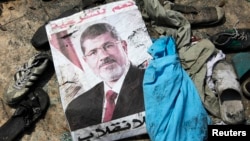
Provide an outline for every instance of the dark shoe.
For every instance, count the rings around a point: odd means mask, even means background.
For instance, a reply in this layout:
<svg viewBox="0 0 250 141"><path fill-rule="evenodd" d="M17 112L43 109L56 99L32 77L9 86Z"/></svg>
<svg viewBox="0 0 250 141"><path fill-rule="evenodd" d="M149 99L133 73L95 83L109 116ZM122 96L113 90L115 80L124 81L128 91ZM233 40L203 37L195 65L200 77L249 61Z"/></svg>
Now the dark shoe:
<svg viewBox="0 0 250 141"><path fill-rule="evenodd" d="M3 98L6 104L7 103L9 105L14 105L18 103L30 90L34 85L35 83L39 78L46 70L51 62L50 57L48 54L44 53L39 53L29 59L29 61L27 62L20 68L18 70L15 74L13 80L11 80L6 92L4 93Z"/></svg>
<svg viewBox="0 0 250 141"><path fill-rule="evenodd" d="M47 23L45 24L38 28L38 29L34 34L31 39L31 43L36 50L49 50L50 48L45 26L46 28ZM63 13L56 18L54 20L65 17L72 15L80 11L80 8L79 7L75 7L73 8L68 10Z"/></svg>
<svg viewBox="0 0 250 141"><path fill-rule="evenodd" d="M238 52L248 50L250 49L250 29L233 29L231 30L227 30L223 32L218 33L214 35L209 38L211 41L215 46L217 48L223 51L224 52Z"/></svg>
<svg viewBox="0 0 250 141"><path fill-rule="evenodd" d="M233 66L229 63L224 60L223 60L217 63L214 68L212 77L215 83L215 88L218 95L220 108L221 118L226 124L241 124L245 121L245 117L243 104L242 99L242 93L240 85L238 81L237 82L237 77L234 70Z"/></svg>
<svg viewBox="0 0 250 141"><path fill-rule="evenodd" d="M15 112L9 120L4 124L0 128L0 141L12 141L16 139L20 139L20 137L25 131L33 126L38 120L44 116L49 106L50 102L48 94L41 88L36 88L33 92L28 95L27 99L23 99L20 103Z"/></svg>
<svg viewBox="0 0 250 141"><path fill-rule="evenodd" d="M182 13L187 19L190 23L192 25L213 25L219 22L224 18L225 14L224 10L220 7L199 7L189 6L177 4L173 4L172 6L171 4L171 9Z"/></svg>

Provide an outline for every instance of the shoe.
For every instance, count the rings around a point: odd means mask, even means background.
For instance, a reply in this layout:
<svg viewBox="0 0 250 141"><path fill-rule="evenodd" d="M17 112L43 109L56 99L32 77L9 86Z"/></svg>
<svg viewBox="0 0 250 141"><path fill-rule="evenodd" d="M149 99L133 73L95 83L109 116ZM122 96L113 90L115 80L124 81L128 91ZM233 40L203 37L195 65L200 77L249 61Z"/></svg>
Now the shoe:
<svg viewBox="0 0 250 141"><path fill-rule="evenodd" d="M47 35L46 28L47 23L43 25L37 29L37 30L32 37L30 43L31 41L32 46L37 50L49 50L50 48L50 47ZM73 8L68 10L64 12L56 18L54 20L65 17L72 15L80 11L80 8L79 7L75 7Z"/></svg>
<svg viewBox="0 0 250 141"><path fill-rule="evenodd" d="M32 37L30 42L36 50L49 50L50 48L50 47L46 31L46 26L48 22L46 23L37 29L37 30ZM96 6L98 4L104 4L105 2L105 0L82 0L82 3L80 4L79 5L67 10L59 15L59 16L51 20L56 20L62 18L73 15L74 14L79 12L84 9L90 8ZM46 0L42 0L44 1Z"/></svg>
<svg viewBox="0 0 250 141"><path fill-rule="evenodd" d="M27 96L27 99L23 99L18 106L11 118L5 123L0 127L0 141L12 141L16 139L20 139L20 137L25 131L33 126L40 119L44 116L50 104L50 102L48 94L41 88L37 88Z"/></svg>
<svg viewBox="0 0 250 141"><path fill-rule="evenodd" d="M242 93L240 85L238 81L237 82L237 77L234 70L233 66L229 63L224 60L223 60L216 63L213 70L212 79L214 80L216 93L218 96L220 109L221 119L227 124L233 124L233 125L237 124L241 124L245 121L244 106L243 108L242 97Z"/></svg>
<svg viewBox="0 0 250 141"><path fill-rule="evenodd" d="M48 54L44 53L39 53L32 57L21 67L18 70L15 74L14 77L14 79L10 81L10 85L9 83L6 93L4 93L3 98L4 102L11 106L16 104L26 95L33 86L35 83L39 78L46 70L51 62L50 56Z"/></svg>
<svg viewBox="0 0 250 141"><path fill-rule="evenodd" d="M245 51L250 49L250 29L231 29L233 30L228 30L221 32L218 33L208 38L212 41L211 42L215 45L215 47L223 51L224 52L238 52Z"/></svg>
<svg viewBox="0 0 250 141"><path fill-rule="evenodd" d="M220 7L216 6L217 7L199 7L189 6L177 4L173 4L172 6L171 4L171 10L174 10L182 13L187 19L190 23L192 25L213 25L219 22L224 18L225 14L224 10Z"/></svg>

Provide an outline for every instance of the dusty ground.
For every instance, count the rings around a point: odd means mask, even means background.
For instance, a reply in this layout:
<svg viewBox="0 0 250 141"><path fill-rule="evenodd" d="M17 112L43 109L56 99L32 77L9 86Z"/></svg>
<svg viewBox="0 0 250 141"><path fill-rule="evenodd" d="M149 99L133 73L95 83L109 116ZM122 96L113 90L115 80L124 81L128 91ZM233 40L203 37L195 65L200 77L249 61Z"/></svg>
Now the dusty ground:
<svg viewBox="0 0 250 141"><path fill-rule="evenodd" d="M2 14L0 17L0 87L0 97L0 125L4 124L11 116L15 110L7 105L2 100L2 96L9 82L12 78L17 68L25 62L38 51L31 45L30 40L37 29L47 21L56 17L64 11L73 7L81 2L81 0L52 0L47 2L40 0L11 0L7 1L0 0L0 7L2 10ZM29 134L25 134L22 140L25 141L55 141L62 140L63 137L67 136L68 130L67 124L63 112L60 100L57 80L55 74L51 76L48 82L43 88L49 93L51 104L45 118L39 121L34 129ZM245 0L232 0L228 1L216 0L176 0L175 3L197 6L209 6L224 5L226 19L222 24L211 27L203 27L201 28L193 27L194 33L198 36L203 36L207 34L213 34L228 28L232 28L237 21L239 21L238 28L249 28L250 22L250 18L249 14L250 10L250 3ZM246 109L246 119L250 121L249 99L244 98L244 105ZM227 57L230 58L231 54L228 54Z"/></svg>

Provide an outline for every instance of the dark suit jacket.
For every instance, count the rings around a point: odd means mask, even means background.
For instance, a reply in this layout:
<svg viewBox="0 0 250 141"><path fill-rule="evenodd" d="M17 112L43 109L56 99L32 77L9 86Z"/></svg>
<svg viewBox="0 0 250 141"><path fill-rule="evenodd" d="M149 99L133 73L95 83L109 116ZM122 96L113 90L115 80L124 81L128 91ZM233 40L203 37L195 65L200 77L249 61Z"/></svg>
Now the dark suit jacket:
<svg viewBox="0 0 250 141"><path fill-rule="evenodd" d="M103 102L104 96L104 83L100 83L88 91L81 95L71 101L67 107L65 112L70 128L72 131L93 125L100 124L102 121ZM133 114L144 111L145 110L144 106L143 87L142 88L143 82L144 70L135 67L131 65L123 83L116 105L113 115L112 119L116 119Z"/></svg>

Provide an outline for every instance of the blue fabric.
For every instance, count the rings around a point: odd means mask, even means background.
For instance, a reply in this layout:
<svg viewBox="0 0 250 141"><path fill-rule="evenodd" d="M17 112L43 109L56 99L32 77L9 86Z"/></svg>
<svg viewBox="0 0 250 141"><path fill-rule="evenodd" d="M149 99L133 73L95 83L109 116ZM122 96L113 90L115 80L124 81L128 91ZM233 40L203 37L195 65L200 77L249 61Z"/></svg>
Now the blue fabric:
<svg viewBox="0 0 250 141"><path fill-rule="evenodd" d="M211 124L211 120L206 111L202 103L197 90L193 82L189 76L186 72L182 67L176 50L175 42L172 37L162 37L152 42L154 44L148 49L148 53L154 58L149 62L149 65L146 69L144 76L143 85L145 108L146 128L151 140L154 141L203 141L207 139L207 125Z"/></svg>

